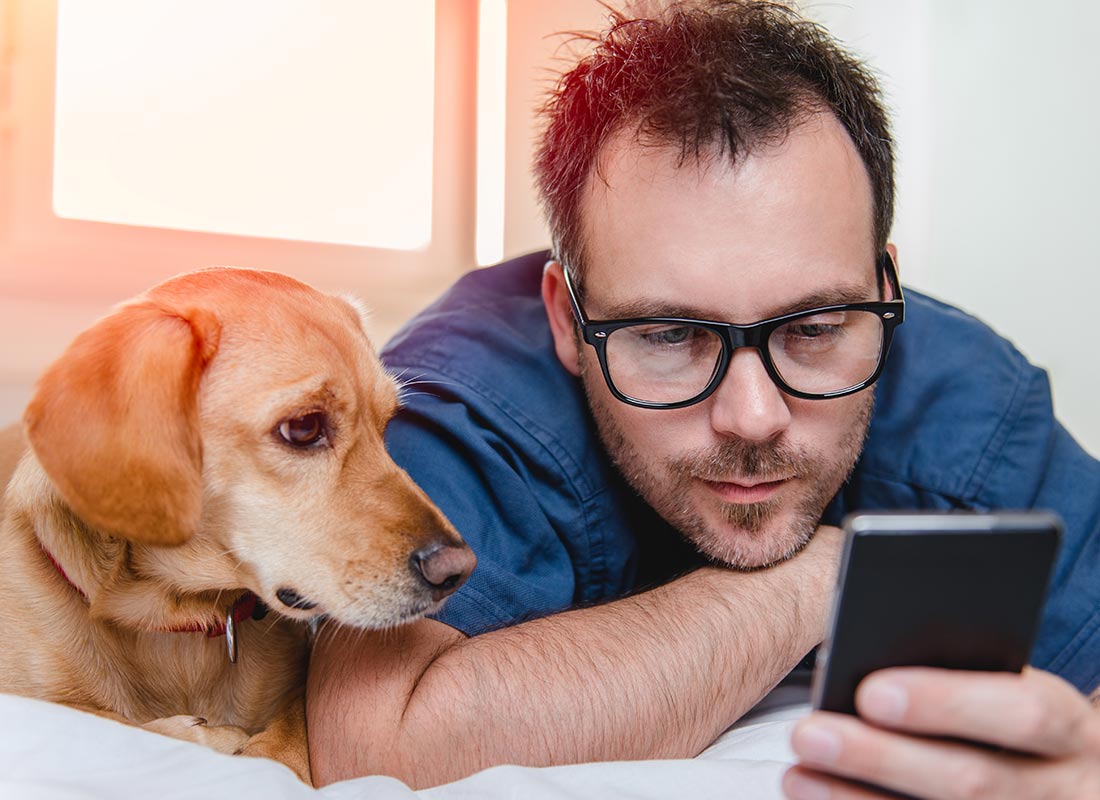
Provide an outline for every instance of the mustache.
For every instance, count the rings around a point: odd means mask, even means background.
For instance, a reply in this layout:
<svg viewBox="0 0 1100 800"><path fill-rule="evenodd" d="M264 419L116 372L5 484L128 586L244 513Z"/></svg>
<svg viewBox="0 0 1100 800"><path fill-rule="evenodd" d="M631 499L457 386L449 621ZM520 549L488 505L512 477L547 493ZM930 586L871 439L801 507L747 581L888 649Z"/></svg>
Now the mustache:
<svg viewBox="0 0 1100 800"><path fill-rule="evenodd" d="M783 442L755 443L737 439L731 439L723 442L716 448L686 454L671 463L670 468L679 477L718 481L728 478L731 474L740 477L795 477L800 474L804 465L813 461L806 453Z"/></svg>

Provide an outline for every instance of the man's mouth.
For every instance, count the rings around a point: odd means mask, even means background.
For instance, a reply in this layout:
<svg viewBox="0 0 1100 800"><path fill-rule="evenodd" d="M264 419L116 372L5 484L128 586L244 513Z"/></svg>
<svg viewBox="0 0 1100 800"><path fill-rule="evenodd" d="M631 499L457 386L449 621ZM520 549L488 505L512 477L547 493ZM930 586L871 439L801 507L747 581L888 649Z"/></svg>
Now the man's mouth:
<svg viewBox="0 0 1100 800"><path fill-rule="evenodd" d="M753 478L745 478L729 481L720 481L700 479L701 483L725 503L746 504L763 502L773 498L792 478L781 478L768 480Z"/></svg>

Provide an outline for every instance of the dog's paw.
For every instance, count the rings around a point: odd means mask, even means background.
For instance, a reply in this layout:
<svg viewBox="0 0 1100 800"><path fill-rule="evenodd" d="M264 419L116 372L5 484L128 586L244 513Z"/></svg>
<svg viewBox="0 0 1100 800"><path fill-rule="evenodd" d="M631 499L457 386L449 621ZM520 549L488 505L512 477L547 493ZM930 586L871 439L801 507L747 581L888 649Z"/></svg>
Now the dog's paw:
<svg viewBox="0 0 1100 800"><path fill-rule="evenodd" d="M206 746L220 752L233 755L240 753L250 738L248 733L241 728L234 726L209 726L205 718L189 715L177 715L144 723L143 728L160 734Z"/></svg>

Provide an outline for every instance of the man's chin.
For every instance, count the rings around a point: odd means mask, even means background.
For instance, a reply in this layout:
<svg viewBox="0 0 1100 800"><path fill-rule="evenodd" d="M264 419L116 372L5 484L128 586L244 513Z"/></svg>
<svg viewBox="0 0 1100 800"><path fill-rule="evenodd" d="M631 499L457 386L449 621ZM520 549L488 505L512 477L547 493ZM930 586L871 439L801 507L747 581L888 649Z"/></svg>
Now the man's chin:
<svg viewBox="0 0 1100 800"><path fill-rule="evenodd" d="M713 561L736 570L753 571L770 567L794 557L806 547L815 532L814 526L803 521L777 517L761 527L743 527L729 521L707 524L705 529L692 532L689 537L701 553Z"/></svg>

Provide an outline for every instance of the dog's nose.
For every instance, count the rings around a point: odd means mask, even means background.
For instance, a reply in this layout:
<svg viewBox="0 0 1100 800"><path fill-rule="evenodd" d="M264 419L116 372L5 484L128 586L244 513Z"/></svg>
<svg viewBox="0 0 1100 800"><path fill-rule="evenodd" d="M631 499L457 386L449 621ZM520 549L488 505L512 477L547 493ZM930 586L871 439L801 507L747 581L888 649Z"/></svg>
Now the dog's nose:
<svg viewBox="0 0 1100 800"><path fill-rule="evenodd" d="M438 601L452 593L464 583L476 565L476 558L468 546L453 546L436 543L416 551L409 558L414 570L430 588L434 600Z"/></svg>

